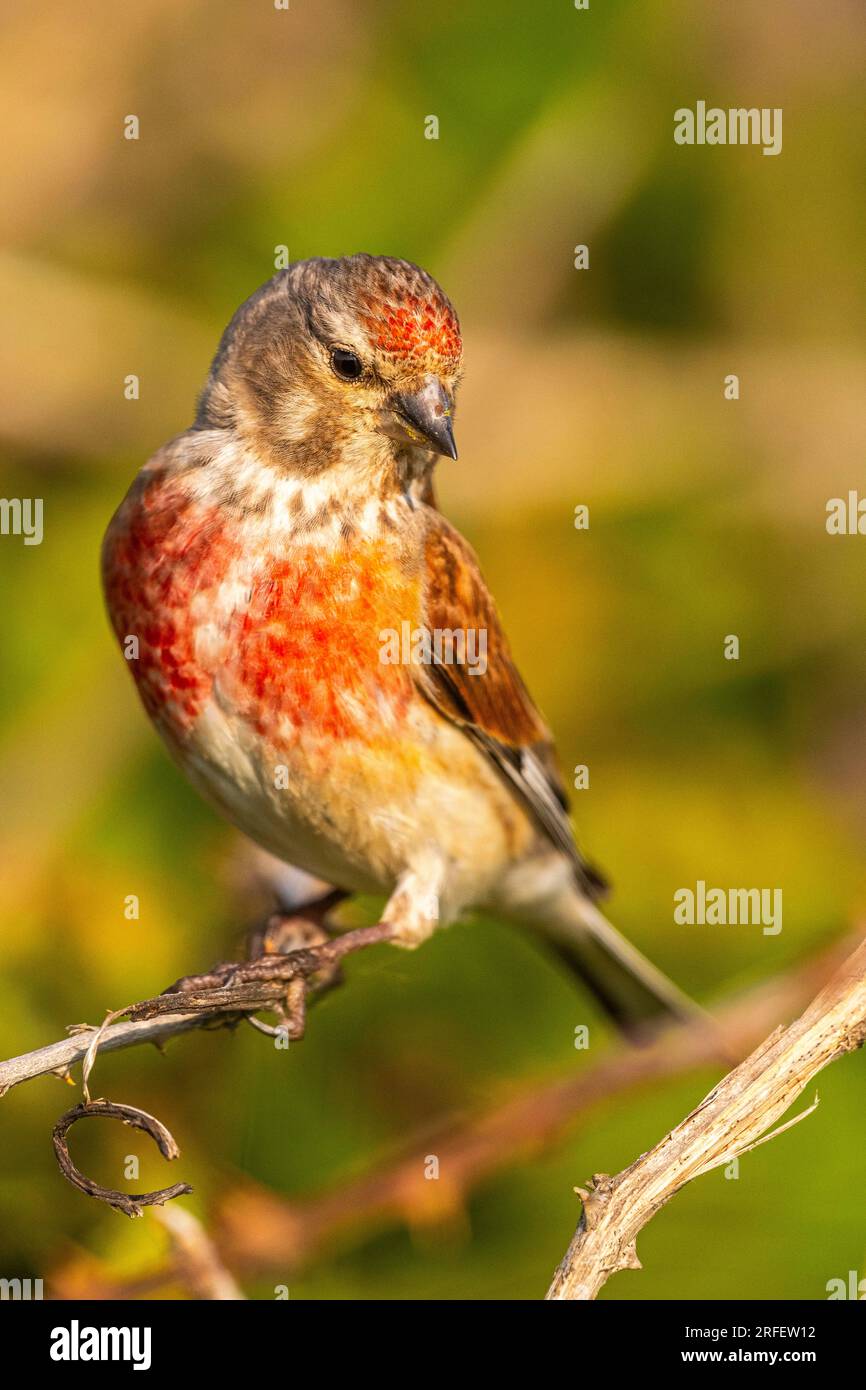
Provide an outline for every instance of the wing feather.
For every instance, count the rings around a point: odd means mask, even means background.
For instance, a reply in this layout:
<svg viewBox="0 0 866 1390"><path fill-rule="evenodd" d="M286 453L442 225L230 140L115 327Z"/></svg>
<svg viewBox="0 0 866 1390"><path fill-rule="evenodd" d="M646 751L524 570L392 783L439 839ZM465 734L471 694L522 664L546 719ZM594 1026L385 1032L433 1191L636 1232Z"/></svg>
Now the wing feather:
<svg viewBox="0 0 866 1390"><path fill-rule="evenodd" d="M443 715L459 725L498 769L553 844L571 859L582 888L595 899L607 888L604 878L584 860L575 843L568 815L568 800L556 760L553 739L518 672L492 597L484 582L476 556L466 541L439 513L431 510L425 552L425 621L429 631L486 633L486 666L473 671L468 664L437 661L414 669L423 694Z"/></svg>

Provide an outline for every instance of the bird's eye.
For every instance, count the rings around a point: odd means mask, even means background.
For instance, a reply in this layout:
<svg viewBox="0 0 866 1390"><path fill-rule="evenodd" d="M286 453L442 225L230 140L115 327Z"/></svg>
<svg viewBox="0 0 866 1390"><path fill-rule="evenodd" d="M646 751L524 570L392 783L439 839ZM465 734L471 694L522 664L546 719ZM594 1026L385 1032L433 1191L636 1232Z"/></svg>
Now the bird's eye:
<svg viewBox="0 0 866 1390"><path fill-rule="evenodd" d="M357 355L347 349L335 348L331 352L331 364L334 371L341 379L348 381L354 381L360 378L363 373L363 366Z"/></svg>

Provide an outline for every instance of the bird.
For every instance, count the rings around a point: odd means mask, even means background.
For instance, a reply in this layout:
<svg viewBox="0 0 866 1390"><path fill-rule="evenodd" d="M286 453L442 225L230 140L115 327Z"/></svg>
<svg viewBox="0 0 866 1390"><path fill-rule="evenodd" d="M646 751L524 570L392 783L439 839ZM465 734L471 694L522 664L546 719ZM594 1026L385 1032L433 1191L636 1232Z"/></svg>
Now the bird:
<svg viewBox="0 0 866 1390"><path fill-rule="evenodd" d="M440 459L457 460L453 412L464 361L461 328L454 306L431 275L408 260L364 254L296 261L261 286L236 310L217 347L192 425L155 452L136 477L108 526L101 552L107 612L147 713L182 771L210 805L259 847L343 894L374 893L386 898L382 916L398 946L417 947L436 930L476 912L495 916L532 931L574 969L618 1027L633 1038L664 1020L692 1017L693 1002L608 921L599 905L607 883L577 847L552 737L516 666L501 619L473 549L438 507L433 476Z"/></svg>

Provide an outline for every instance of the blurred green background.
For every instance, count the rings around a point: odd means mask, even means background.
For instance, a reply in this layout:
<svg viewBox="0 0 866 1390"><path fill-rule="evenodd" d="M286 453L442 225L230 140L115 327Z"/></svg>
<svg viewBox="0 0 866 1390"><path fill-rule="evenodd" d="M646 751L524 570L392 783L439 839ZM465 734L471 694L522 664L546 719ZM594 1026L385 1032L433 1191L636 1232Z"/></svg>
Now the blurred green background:
<svg viewBox="0 0 866 1390"><path fill-rule="evenodd" d="M230 954L249 913L230 884L237 841L184 783L146 722L103 616L96 561L103 528L139 465L188 422L218 336L237 304L272 273L277 245L296 258L367 250L417 260L440 280L461 314L467 362L457 421L460 463L439 466L441 503L476 546L532 690L556 732L564 768L589 764L592 785L573 797L582 844L614 880L611 918L703 1001L772 976L856 922L866 891L865 538L826 535L826 500L866 484L864 213L864 11L855 1L663 0L522 3L293 0L287 13L262 3L97 0L80 14L54 3L7 12L0 103L5 162L0 261L2 496L44 497L44 544L0 537L2 773L0 1055L26 1051ZM297 1203L383 1165L406 1138L453 1111L471 1113L525 1085L592 1065L612 1040L583 995L526 941L491 921L454 928L411 956L379 947L313 1012L306 1040L283 1055L248 1027L100 1059L94 1091L154 1111L175 1131L184 1156L169 1170L127 1129L73 1136L74 1152L96 1177L122 1187L122 1156L141 1155L139 1190L186 1178L202 1220L251 1181ZM573 1185L631 1162L700 1099L718 1073L709 1071L605 1104L551 1147L436 1205L420 1171L403 1220L381 1221L242 1282L248 1295L271 1298L277 1282L301 1298L540 1298L579 1215ZM739 1181L704 1176L657 1216L638 1243L645 1271L616 1276L604 1298L824 1298L826 1281L866 1267L863 1185L865 1057L856 1055L821 1077L818 1114L742 1161ZM137 1275L163 1259L167 1235L152 1218L130 1223L69 1189L54 1167L49 1128L78 1092L43 1077L0 1102L0 1274L43 1276L55 1290ZM784 108L784 152L674 145L673 110L696 103ZM672 893L701 877L711 885L782 887L784 930L673 926ZM574 1051L574 1027L591 1022L591 1050ZM740 635L740 662L722 659L725 634ZM740 401L724 400L723 378L740 375ZM590 505L590 530L573 530L576 504ZM126 374L140 375L140 400L123 399ZM590 269L574 270L574 246L589 244ZM140 116L141 139L121 138L129 113ZM127 894L140 896L140 921L124 920ZM439 141L423 138L428 114L440 118Z"/></svg>

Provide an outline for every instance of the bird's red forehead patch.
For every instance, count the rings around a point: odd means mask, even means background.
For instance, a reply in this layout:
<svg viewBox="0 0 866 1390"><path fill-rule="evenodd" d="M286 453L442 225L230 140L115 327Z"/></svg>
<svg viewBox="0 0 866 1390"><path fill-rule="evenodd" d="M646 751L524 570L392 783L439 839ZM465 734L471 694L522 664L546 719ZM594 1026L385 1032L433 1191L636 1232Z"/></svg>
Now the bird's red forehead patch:
<svg viewBox="0 0 866 1390"><path fill-rule="evenodd" d="M421 363L422 359L431 356L438 358L448 367L455 368L459 362L462 346L458 320L444 297L432 292L427 295L405 294L396 302L371 298L366 301L368 312L363 318L371 348L394 358Z"/></svg>

